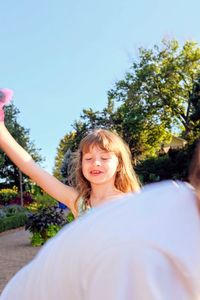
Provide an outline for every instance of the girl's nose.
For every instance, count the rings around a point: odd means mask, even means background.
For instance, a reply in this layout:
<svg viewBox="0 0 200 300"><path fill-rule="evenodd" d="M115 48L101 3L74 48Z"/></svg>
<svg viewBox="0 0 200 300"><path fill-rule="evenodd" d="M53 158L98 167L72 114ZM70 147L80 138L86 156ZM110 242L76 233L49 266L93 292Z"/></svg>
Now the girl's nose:
<svg viewBox="0 0 200 300"><path fill-rule="evenodd" d="M99 159L95 159L94 161L94 165L98 166L102 165L101 164Z"/></svg>

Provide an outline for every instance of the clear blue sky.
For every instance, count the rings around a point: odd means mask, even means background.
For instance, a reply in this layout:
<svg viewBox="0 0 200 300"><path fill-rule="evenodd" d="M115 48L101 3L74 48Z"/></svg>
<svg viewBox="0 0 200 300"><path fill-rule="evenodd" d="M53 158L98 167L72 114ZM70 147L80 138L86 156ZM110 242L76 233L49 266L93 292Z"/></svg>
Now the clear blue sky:
<svg viewBox="0 0 200 300"><path fill-rule="evenodd" d="M44 167L51 172L58 144L65 133L70 131L72 122L79 118L82 109L91 107L95 110L100 110L106 106L107 100L107 91L113 87L115 81L121 79L130 66L133 59L137 58L137 50L140 46L151 47L155 44L159 44L163 38L175 38L182 43L186 40L194 40L200 43L200 23L199 19L200 1L196 0L185 1L177 0L162 1L158 0L120 0L102 0L98 1L88 0L78 0L74 1L62 0L38 0L30 1L20 0L16 1L8 0L1 2L0 49L0 86L14 89L14 103L20 110L19 122L25 127L30 129L31 137L38 148L42 148L41 154L47 158Z"/></svg>

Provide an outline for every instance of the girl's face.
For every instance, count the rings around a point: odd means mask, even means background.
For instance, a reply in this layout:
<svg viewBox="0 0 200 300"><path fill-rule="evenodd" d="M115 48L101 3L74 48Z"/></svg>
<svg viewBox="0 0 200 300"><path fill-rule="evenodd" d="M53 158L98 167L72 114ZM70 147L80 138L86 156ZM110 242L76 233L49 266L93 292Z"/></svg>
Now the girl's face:
<svg viewBox="0 0 200 300"><path fill-rule="evenodd" d="M114 184L118 165L119 163L117 156L112 152L109 152L105 150L103 150L96 146L91 147L88 152L83 154L82 161L82 171L85 178L92 184L101 184L108 183Z"/></svg>

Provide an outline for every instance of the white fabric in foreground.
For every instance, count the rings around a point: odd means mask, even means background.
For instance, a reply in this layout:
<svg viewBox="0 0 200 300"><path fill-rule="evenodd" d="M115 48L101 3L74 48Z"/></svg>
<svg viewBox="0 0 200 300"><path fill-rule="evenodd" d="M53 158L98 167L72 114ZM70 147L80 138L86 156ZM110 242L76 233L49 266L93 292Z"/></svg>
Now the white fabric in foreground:
<svg viewBox="0 0 200 300"><path fill-rule="evenodd" d="M89 214L66 227L53 239L44 246L35 259L15 275L8 284L1 296L0 300L150 300L200 300L200 219L193 190L186 184L178 182L167 181L162 183L154 184L145 187L141 193L127 196L92 210Z"/></svg>

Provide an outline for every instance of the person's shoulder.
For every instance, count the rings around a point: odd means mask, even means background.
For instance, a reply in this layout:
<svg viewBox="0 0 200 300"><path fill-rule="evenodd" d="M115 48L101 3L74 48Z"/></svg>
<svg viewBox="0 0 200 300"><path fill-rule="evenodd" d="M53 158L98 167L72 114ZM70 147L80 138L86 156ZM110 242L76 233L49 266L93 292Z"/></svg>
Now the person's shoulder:
<svg viewBox="0 0 200 300"><path fill-rule="evenodd" d="M183 197L184 194L185 198L189 197L187 196L194 197L194 189L189 183L181 181L167 180L159 182L149 184L143 187L141 191L141 197L146 197L146 194L153 195L160 195L161 199L167 197L173 199L178 198L178 196Z"/></svg>

